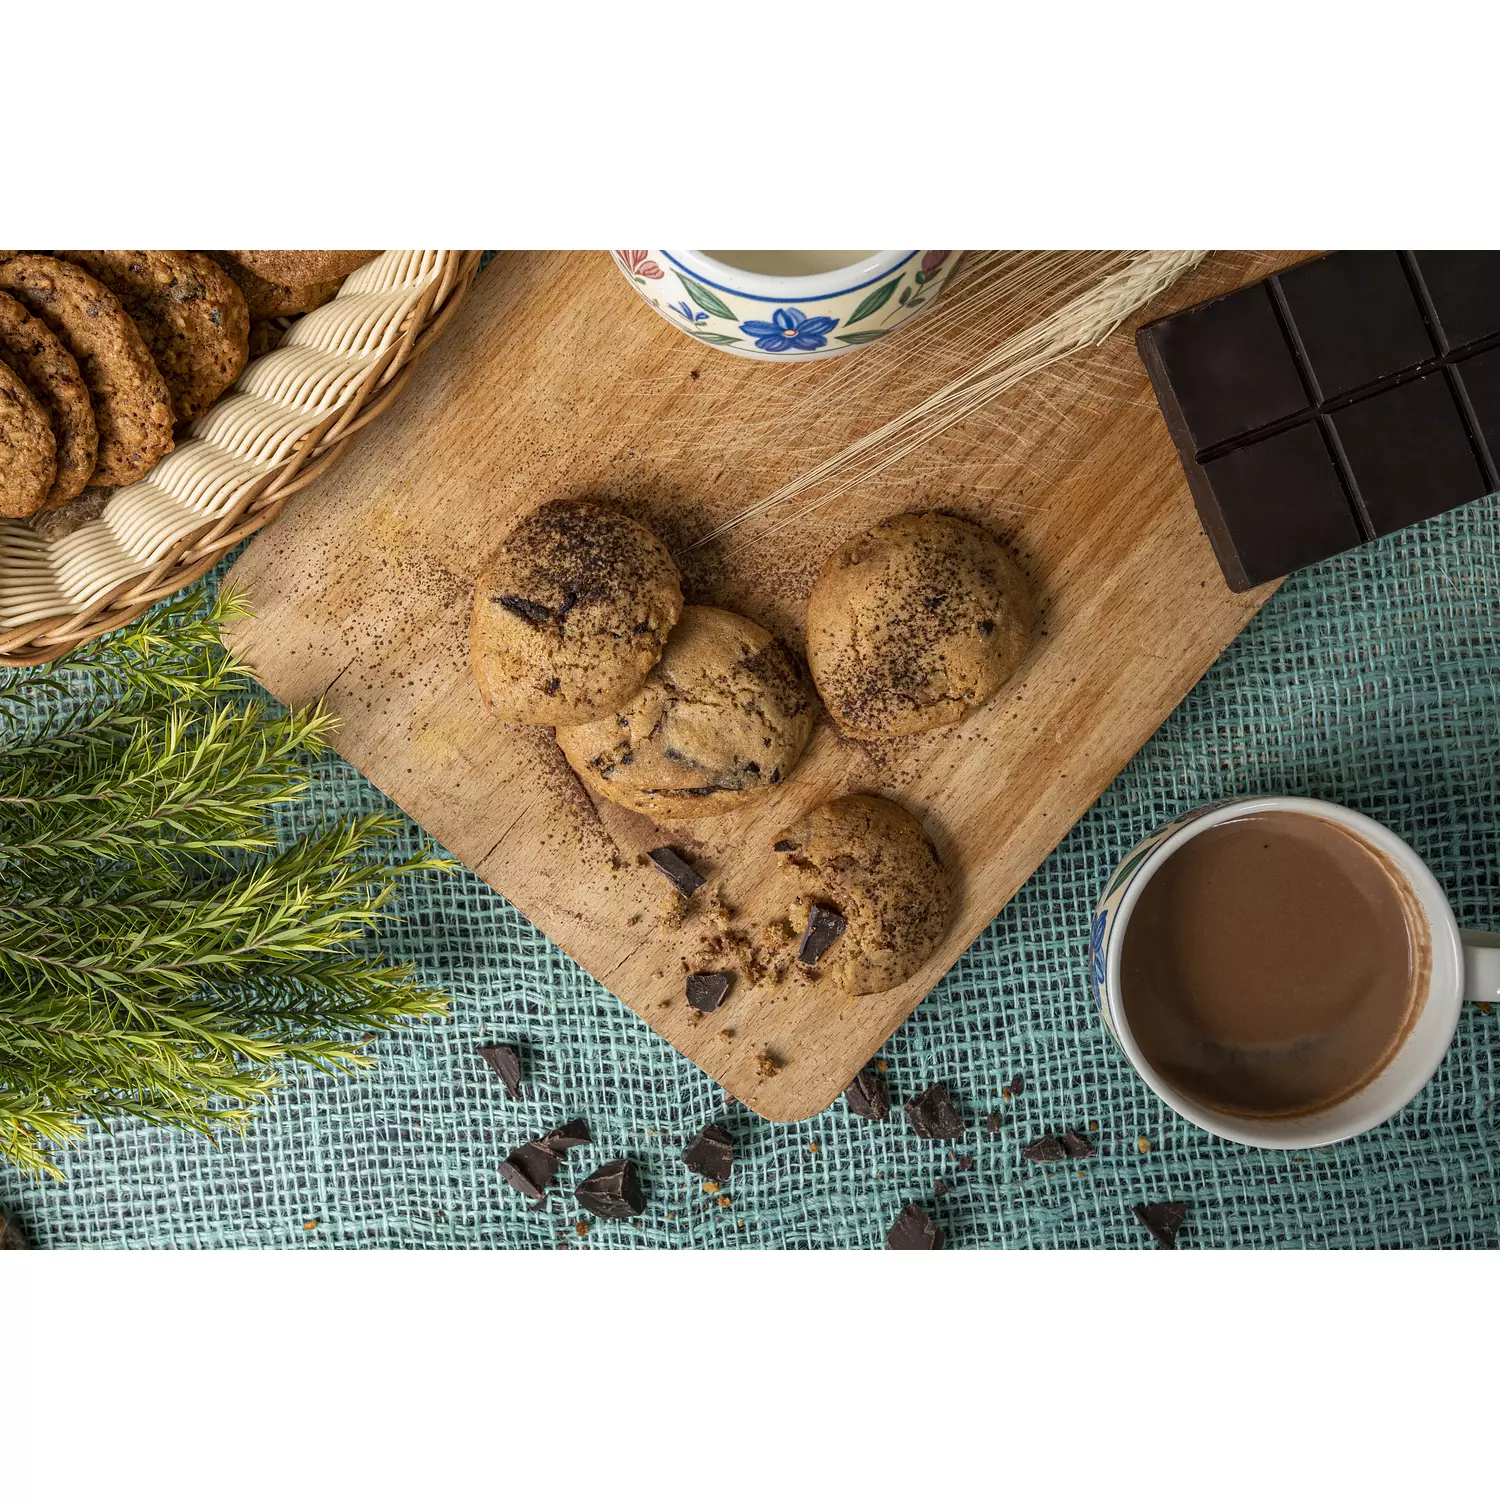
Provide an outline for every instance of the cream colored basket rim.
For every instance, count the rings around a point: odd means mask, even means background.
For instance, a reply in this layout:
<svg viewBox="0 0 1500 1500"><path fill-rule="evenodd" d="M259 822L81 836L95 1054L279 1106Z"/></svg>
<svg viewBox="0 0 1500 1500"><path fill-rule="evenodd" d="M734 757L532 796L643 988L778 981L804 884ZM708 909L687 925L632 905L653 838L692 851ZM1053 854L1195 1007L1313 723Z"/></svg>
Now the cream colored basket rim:
<svg viewBox="0 0 1500 1500"><path fill-rule="evenodd" d="M230 513L247 492L288 460L301 440L356 396L373 367L402 334L407 317L434 283L452 275L458 251L390 250L352 273L331 302L296 320L275 350L249 363L232 389L189 427L188 436L141 480L110 495L99 518L49 543L26 521L0 520L0 629L10 629L52 617L86 612L125 583L158 565L183 538Z"/></svg>

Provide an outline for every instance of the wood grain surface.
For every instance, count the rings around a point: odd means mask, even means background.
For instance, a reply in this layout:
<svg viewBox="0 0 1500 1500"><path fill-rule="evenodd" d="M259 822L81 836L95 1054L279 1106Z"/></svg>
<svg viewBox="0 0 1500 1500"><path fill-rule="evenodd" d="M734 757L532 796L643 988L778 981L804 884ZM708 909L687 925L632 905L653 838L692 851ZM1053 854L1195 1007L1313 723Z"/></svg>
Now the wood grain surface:
<svg viewBox="0 0 1500 1500"><path fill-rule="evenodd" d="M997 336L1004 310L968 308L957 289L902 332L845 358L789 368L733 358L689 341L642 303L604 252L508 253L485 273L409 390L336 471L305 493L249 549L230 575L255 611L231 639L269 690L294 705L324 698L341 719L335 748L669 1041L764 1117L791 1121L823 1110L1000 910L1271 593L1235 595L1223 584L1127 329L1013 391L869 484L779 531L775 514L695 549L708 530L927 395ZM609 497L652 525L680 558L688 598L744 611L801 649L804 602L821 560L852 533L901 510L940 507L987 524L1011 542L1042 599L1042 635L1006 692L958 728L872 748L843 740L822 720L802 764L771 802L736 814L663 828L587 796L546 731L499 724L485 714L467 668L467 617L477 569L520 512L561 495ZM945 943L907 985L853 1002L807 975L736 988L718 1013L700 1017L684 1004L684 972L716 931L701 892L680 928L661 919L668 886L639 856L661 842L681 847L710 875L750 942L787 904L770 847L778 830L817 801L854 790L888 795L921 817L956 880L956 914ZM1147 311L1153 317L1266 274L1293 254L1218 252ZM1079 1005L1089 1004L1080 960Z"/></svg>

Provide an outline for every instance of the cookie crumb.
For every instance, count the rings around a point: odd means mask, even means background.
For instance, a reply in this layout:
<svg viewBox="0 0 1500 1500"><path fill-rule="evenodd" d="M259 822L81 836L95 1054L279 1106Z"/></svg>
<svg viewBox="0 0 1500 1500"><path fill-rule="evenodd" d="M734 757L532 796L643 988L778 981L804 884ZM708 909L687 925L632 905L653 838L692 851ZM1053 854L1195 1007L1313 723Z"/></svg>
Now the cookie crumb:
<svg viewBox="0 0 1500 1500"><path fill-rule="evenodd" d="M1144 1133L1138 1136L1136 1144L1138 1152L1143 1155L1147 1153L1151 1150L1152 1143Z"/></svg>
<svg viewBox="0 0 1500 1500"><path fill-rule="evenodd" d="M781 1060L777 1057L767 1048L762 1048L755 1058L757 1075L762 1079L769 1079L775 1077L780 1072L783 1065Z"/></svg>
<svg viewBox="0 0 1500 1500"><path fill-rule="evenodd" d="M316 1230L320 1224L320 1219L314 1218L303 1221L302 1227L305 1232L311 1232Z"/></svg>

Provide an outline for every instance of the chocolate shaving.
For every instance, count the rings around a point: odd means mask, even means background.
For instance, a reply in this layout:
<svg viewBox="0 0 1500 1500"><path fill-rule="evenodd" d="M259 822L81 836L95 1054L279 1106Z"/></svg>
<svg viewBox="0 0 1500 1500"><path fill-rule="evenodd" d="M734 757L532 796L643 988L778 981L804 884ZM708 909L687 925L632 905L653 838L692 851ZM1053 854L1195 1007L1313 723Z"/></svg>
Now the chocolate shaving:
<svg viewBox="0 0 1500 1500"><path fill-rule="evenodd" d="M1171 1250L1176 1248L1176 1236L1186 1218L1190 1205L1181 1201L1146 1205L1140 1204L1132 1206L1132 1213L1162 1248Z"/></svg>
<svg viewBox="0 0 1500 1500"><path fill-rule="evenodd" d="M943 1248L946 1241L946 1234L935 1226L927 1214L914 1204L906 1204L886 1234L886 1248L893 1250L937 1250Z"/></svg>
<svg viewBox="0 0 1500 1500"><path fill-rule="evenodd" d="M686 996L688 1005L701 1013L711 1013L717 1010L725 1000L732 981L732 974L727 971L708 971L689 974L686 981Z"/></svg>
<svg viewBox="0 0 1500 1500"><path fill-rule="evenodd" d="M931 1139L958 1139L964 1134L963 1122L943 1085L934 1084L920 1094L908 1100L904 1106L906 1117L913 1131L920 1137Z"/></svg>
<svg viewBox="0 0 1500 1500"><path fill-rule="evenodd" d="M845 930L847 924L844 915L831 906L815 903L810 908L806 925L797 953L798 960L809 965L816 964Z"/></svg>
<svg viewBox="0 0 1500 1500"><path fill-rule="evenodd" d="M860 1072L846 1089L844 1096L850 1110L856 1116L878 1122L884 1121L889 1116L889 1098L886 1080L871 1069L867 1068Z"/></svg>
<svg viewBox="0 0 1500 1500"><path fill-rule="evenodd" d="M582 1207L602 1218L623 1219L637 1216L645 1211L645 1198L641 1188L635 1163L627 1158L605 1164L579 1184L575 1190L575 1197Z"/></svg>
<svg viewBox="0 0 1500 1500"><path fill-rule="evenodd" d="M547 606L537 601L518 596L496 596L495 601L509 612L535 625L544 625L550 622L553 611Z"/></svg>
<svg viewBox="0 0 1500 1500"><path fill-rule="evenodd" d="M1052 1135L1043 1135L1022 1148L1021 1155L1023 1160L1034 1163L1050 1163L1065 1160L1069 1154L1063 1142L1059 1137Z"/></svg>
<svg viewBox="0 0 1500 1500"><path fill-rule="evenodd" d="M592 1138L586 1123L580 1119L576 1119L549 1131L532 1144L559 1157L575 1147L592 1143Z"/></svg>
<svg viewBox="0 0 1500 1500"><path fill-rule="evenodd" d="M704 879L689 862L668 845L648 851L648 857L657 868L685 898L689 897L705 883Z"/></svg>
<svg viewBox="0 0 1500 1500"><path fill-rule="evenodd" d="M514 1048L506 1045L496 1045L477 1048L478 1053L499 1076L509 1097L513 1100L520 1100L523 1096L521 1085L522 1071L519 1057Z"/></svg>
<svg viewBox="0 0 1500 1500"><path fill-rule="evenodd" d="M723 1125L715 1123L706 1127L684 1150L682 1160L694 1173L716 1182L727 1178L734 1164L735 1152L733 1139Z"/></svg>
<svg viewBox="0 0 1500 1500"><path fill-rule="evenodd" d="M517 1148L498 1167L500 1174L513 1189L534 1201L541 1201L558 1165L558 1157L536 1142L528 1142Z"/></svg>

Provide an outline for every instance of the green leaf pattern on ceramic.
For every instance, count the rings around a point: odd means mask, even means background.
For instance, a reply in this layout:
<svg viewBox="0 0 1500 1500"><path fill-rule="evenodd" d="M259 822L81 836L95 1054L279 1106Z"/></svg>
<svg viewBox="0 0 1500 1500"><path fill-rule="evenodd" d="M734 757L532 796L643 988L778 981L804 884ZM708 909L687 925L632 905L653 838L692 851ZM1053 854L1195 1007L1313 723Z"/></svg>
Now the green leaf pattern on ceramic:
<svg viewBox="0 0 1500 1500"><path fill-rule="evenodd" d="M845 321L845 326L849 327L876 312L889 300L900 284L902 277L898 275L869 294L860 302ZM854 341L845 337L844 342Z"/></svg>
<svg viewBox="0 0 1500 1500"><path fill-rule="evenodd" d="M732 309L709 289L679 272L678 277L688 295L695 304L712 315L736 322L736 316Z"/></svg>

